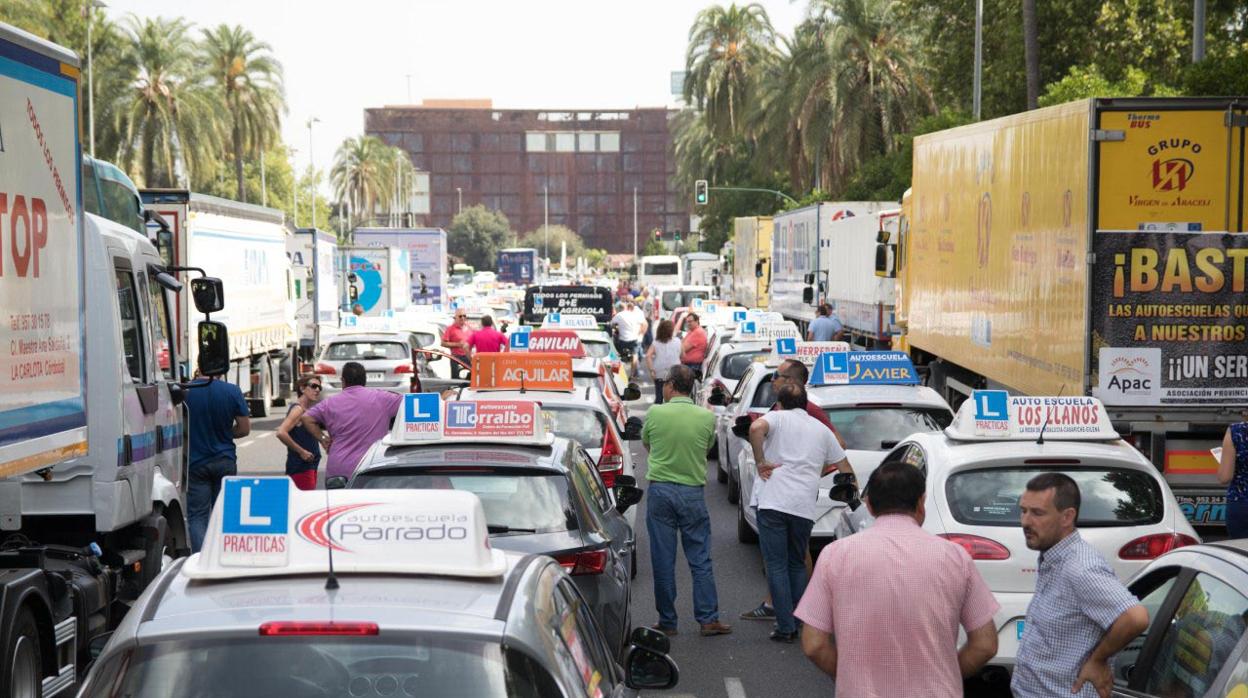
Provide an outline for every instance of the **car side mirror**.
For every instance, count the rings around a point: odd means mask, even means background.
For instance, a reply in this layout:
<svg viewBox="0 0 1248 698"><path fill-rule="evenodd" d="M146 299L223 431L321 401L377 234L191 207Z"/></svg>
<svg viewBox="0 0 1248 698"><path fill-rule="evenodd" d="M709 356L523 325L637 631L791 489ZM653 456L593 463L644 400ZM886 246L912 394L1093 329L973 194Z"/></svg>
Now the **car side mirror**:
<svg viewBox="0 0 1248 698"><path fill-rule="evenodd" d="M204 376L213 376L225 374L229 371L230 361L230 348L227 328L225 324L214 321L201 321L198 325L198 366L200 374Z"/></svg>
<svg viewBox="0 0 1248 698"><path fill-rule="evenodd" d="M644 424L640 417L629 417L626 422L623 437L626 441L640 440L642 436L642 432Z"/></svg>
<svg viewBox="0 0 1248 698"><path fill-rule="evenodd" d="M344 476L332 476L325 479L325 486L327 490L347 489L348 479Z"/></svg>
<svg viewBox="0 0 1248 698"><path fill-rule="evenodd" d="M176 407L182 404L185 400L186 394L183 386L175 382L169 382L168 386L171 404Z"/></svg>
<svg viewBox="0 0 1248 698"><path fill-rule="evenodd" d="M829 491L829 499L847 504L851 511L856 511L861 504L855 475L851 473L838 473L833 476L833 485Z"/></svg>
<svg viewBox="0 0 1248 698"><path fill-rule="evenodd" d="M89 640L87 646L88 656L92 662L101 655L113 633L111 630L94 636Z"/></svg>
<svg viewBox="0 0 1248 698"><path fill-rule="evenodd" d="M624 401L634 401L641 398L641 392L639 386L635 383L629 383L621 396Z"/></svg>
<svg viewBox="0 0 1248 698"><path fill-rule="evenodd" d="M713 389L706 401L708 405L717 406L727 406L727 396L721 389Z"/></svg>
<svg viewBox="0 0 1248 698"><path fill-rule="evenodd" d="M220 278L205 277L192 279L190 283L193 302L198 311L205 314L221 311L224 307L224 296L223 283Z"/></svg>
<svg viewBox="0 0 1248 698"><path fill-rule="evenodd" d="M622 485L617 482L614 488L617 512L624 513L630 508L640 502L643 497L644 492L640 487L626 485Z"/></svg>
<svg viewBox="0 0 1248 698"><path fill-rule="evenodd" d="M665 654L632 645L628 650L625 663L625 682L628 687L635 689L666 689L676 686L679 676L679 671L674 661Z"/></svg>
<svg viewBox="0 0 1248 698"><path fill-rule="evenodd" d="M630 645L659 654L668 654L670 650L670 639L666 634L648 627L641 626L633 629L629 637Z"/></svg>
<svg viewBox="0 0 1248 698"><path fill-rule="evenodd" d="M748 439L749 435L749 431L752 421L747 414L737 417L731 429L733 435L743 439Z"/></svg>

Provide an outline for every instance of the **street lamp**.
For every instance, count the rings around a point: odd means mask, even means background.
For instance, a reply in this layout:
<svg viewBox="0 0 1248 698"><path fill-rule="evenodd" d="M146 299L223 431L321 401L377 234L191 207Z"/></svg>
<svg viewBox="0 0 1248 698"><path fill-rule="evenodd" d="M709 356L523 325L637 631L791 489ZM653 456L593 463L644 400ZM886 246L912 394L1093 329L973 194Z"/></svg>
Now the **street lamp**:
<svg viewBox="0 0 1248 698"><path fill-rule="evenodd" d="M106 4L100 0L89 0L84 6L83 12L87 25L87 56L88 78L88 122L90 155L94 157L95 134L94 129L93 86L92 34L94 10L107 8Z"/></svg>
<svg viewBox="0 0 1248 698"><path fill-rule="evenodd" d="M314 162L313 143L313 124L321 121L316 117L312 117L307 122L307 128L309 132L309 167L312 177L311 228L316 229L316 182Z"/></svg>
<svg viewBox="0 0 1248 698"><path fill-rule="evenodd" d="M544 223L543 227L544 237L544 257L549 261L549 208L548 185L544 184Z"/></svg>

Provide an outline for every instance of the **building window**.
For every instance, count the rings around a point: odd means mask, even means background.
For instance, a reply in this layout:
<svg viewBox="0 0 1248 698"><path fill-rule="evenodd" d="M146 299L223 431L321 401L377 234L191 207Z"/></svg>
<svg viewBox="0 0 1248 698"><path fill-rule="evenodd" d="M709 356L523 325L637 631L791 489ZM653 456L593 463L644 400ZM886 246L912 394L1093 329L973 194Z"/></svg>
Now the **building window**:
<svg viewBox="0 0 1248 698"><path fill-rule="evenodd" d="M555 134L555 152L575 152L575 133L569 132L560 132Z"/></svg>
<svg viewBox="0 0 1248 698"><path fill-rule="evenodd" d="M599 152L619 152L620 148L620 134L617 132L606 132L599 134L598 145Z"/></svg>
<svg viewBox="0 0 1248 698"><path fill-rule="evenodd" d="M546 152L547 148L547 134L543 132L530 132L526 134L526 150L529 152Z"/></svg>
<svg viewBox="0 0 1248 698"><path fill-rule="evenodd" d="M578 152L594 152L596 149L597 134L590 132L589 133L583 132L577 134L578 140Z"/></svg>

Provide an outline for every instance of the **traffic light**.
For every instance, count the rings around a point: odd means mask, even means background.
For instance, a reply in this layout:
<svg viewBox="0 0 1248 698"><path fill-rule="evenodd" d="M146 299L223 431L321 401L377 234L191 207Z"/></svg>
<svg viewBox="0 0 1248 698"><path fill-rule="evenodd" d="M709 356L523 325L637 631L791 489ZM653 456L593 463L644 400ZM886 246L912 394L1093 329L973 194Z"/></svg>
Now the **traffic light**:
<svg viewBox="0 0 1248 698"><path fill-rule="evenodd" d="M674 241L678 243L680 242L681 238L681 231L677 230L675 231L674 232Z"/></svg>
<svg viewBox="0 0 1248 698"><path fill-rule="evenodd" d="M695 203L698 205L707 205L709 198L709 188L707 180L696 180L695 185Z"/></svg>
<svg viewBox="0 0 1248 698"><path fill-rule="evenodd" d="M662 238L662 233L660 229L654 229L654 238L656 242L660 242Z"/></svg>

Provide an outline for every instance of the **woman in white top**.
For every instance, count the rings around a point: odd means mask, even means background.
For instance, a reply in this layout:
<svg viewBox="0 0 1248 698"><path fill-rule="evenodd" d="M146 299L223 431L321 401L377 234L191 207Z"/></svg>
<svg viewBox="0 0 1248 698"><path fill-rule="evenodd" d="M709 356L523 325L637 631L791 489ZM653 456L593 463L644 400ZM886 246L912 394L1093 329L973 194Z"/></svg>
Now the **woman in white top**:
<svg viewBox="0 0 1248 698"><path fill-rule="evenodd" d="M663 404L663 386L670 368L680 363L680 342L674 339L674 324L669 320L664 320L659 323L654 340L646 352L645 356L646 366L654 380L655 388L655 397L654 404Z"/></svg>

